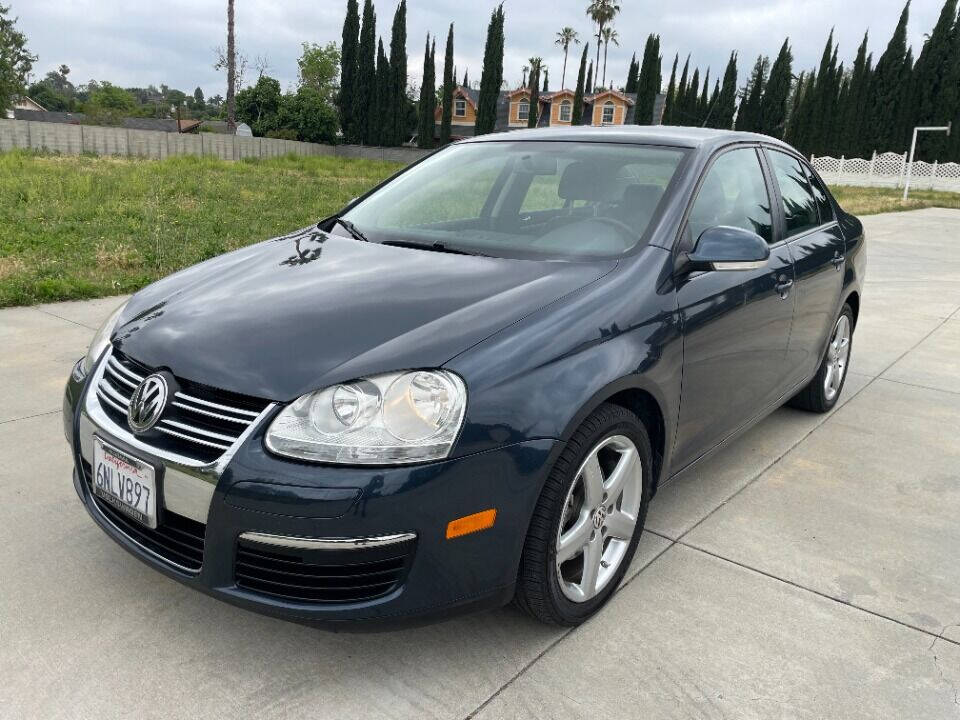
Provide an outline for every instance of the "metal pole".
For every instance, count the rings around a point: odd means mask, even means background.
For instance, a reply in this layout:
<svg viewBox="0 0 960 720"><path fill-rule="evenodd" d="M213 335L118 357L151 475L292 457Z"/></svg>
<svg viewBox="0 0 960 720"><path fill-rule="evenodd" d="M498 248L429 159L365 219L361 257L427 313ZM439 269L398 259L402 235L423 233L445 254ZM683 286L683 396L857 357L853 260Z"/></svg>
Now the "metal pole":
<svg viewBox="0 0 960 720"><path fill-rule="evenodd" d="M902 200L905 202L908 198L909 189L912 173L912 167L914 160L914 155L918 132L924 131L933 132L945 132L949 137L952 127L952 120L947 126L927 127L915 127L913 133L905 184L903 196Z"/></svg>

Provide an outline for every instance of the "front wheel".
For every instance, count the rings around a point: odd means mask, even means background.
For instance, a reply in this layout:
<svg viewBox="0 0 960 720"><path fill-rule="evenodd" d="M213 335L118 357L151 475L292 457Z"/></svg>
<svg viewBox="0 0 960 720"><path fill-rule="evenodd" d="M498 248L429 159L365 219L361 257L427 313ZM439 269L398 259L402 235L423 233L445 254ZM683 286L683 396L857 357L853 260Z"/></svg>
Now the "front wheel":
<svg viewBox="0 0 960 720"><path fill-rule="evenodd" d="M522 553L516 599L518 605L539 620L552 624L577 625L592 615L609 599L624 576L634 555L644 526L652 478L652 456L646 428L636 415L623 407L604 404L588 417L566 445L546 482L534 513Z"/></svg>
<svg viewBox="0 0 960 720"><path fill-rule="evenodd" d="M845 303L833 328L826 353L816 374L809 384L788 403L792 406L801 409L821 413L827 412L835 406L843 387L847 372L852 344L854 325L852 308Z"/></svg>

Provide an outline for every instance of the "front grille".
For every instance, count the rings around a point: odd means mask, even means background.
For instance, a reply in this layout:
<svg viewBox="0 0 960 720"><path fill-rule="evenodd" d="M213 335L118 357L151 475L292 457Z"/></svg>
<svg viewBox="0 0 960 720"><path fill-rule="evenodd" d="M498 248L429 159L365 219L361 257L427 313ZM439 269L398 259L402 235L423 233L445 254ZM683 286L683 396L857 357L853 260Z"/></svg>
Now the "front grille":
<svg viewBox="0 0 960 720"><path fill-rule="evenodd" d="M91 496L100 512L123 533L140 545L148 549L165 560L191 572L198 572L203 565L205 525L196 521L167 510L163 510L157 529L152 529L144 526L115 509L93 494L91 488ZM91 464L82 460L83 470L89 489L92 478Z"/></svg>
<svg viewBox="0 0 960 720"><path fill-rule="evenodd" d="M149 431L137 437L153 446L201 463L215 462L232 445L268 405L268 401L228 392L177 377L178 389L158 423ZM101 380L96 390L98 398L105 412L120 426L127 427L127 414L130 398L139 383L154 370L114 350L108 360Z"/></svg>
<svg viewBox="0 0 960 720"><path fill-rule="evenodd" d="M405 578L411 562L416 541L412 540L378 548L366 548L346 550L309 550L268 546L240 539L238 543L235 565L235 579L239 587L284 600L308 603L354 603L368 601L387 595L398 587Z"/></svg>

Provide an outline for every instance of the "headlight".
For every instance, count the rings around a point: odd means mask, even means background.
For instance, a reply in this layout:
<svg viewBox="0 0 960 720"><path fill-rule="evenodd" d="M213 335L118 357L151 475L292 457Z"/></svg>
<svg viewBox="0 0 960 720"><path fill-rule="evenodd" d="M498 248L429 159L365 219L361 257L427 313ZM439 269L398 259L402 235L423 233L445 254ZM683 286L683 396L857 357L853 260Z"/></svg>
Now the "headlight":
<svg viewBox="0 0 960 720"><path fill-rule="evenodd" d="M423 370L382 375L326 388L301 397L282 410L270 426L266 436L266 446L276 454L311 461L344 464L395 464L420 462L445 458L449 453L462 424L466 401L466 391L463 381L452 373L436 370Z"/></svg>
<svg viewBox="0 0 960 720"><path fill-rule="evenodd" d="M89 374L94 364L110 343L110 339L119 317L127 303L123 303L110 315L97 332L91 342L83 363L84 374Z"/></svg>

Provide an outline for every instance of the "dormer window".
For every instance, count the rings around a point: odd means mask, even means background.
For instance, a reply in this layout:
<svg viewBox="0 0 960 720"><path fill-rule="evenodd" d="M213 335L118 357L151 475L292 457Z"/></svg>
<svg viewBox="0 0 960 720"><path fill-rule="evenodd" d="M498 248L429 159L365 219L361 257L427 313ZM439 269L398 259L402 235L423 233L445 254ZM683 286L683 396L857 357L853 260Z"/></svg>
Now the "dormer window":
<svg viewBox="0 0 960 720"><path fill-rule="evenodd" d="M521 100L518 105L518 120L525 121L529 119L529 111L530 105L528 100Z"/></svg>
<svg viewBox="0 0 960 720"><path fill-rule="evenodd" d="M563 100L560 104L558 116L559 121L564 122L571 122L572 116L572 103L568 100Z"/></svg>
<svg viewBox="0 0 960 720"><path fill-rule="evenodd" d="M465 117L466 113L466 101L462 98L457 98L454 103L454 115L457 117Z"/></svg>

